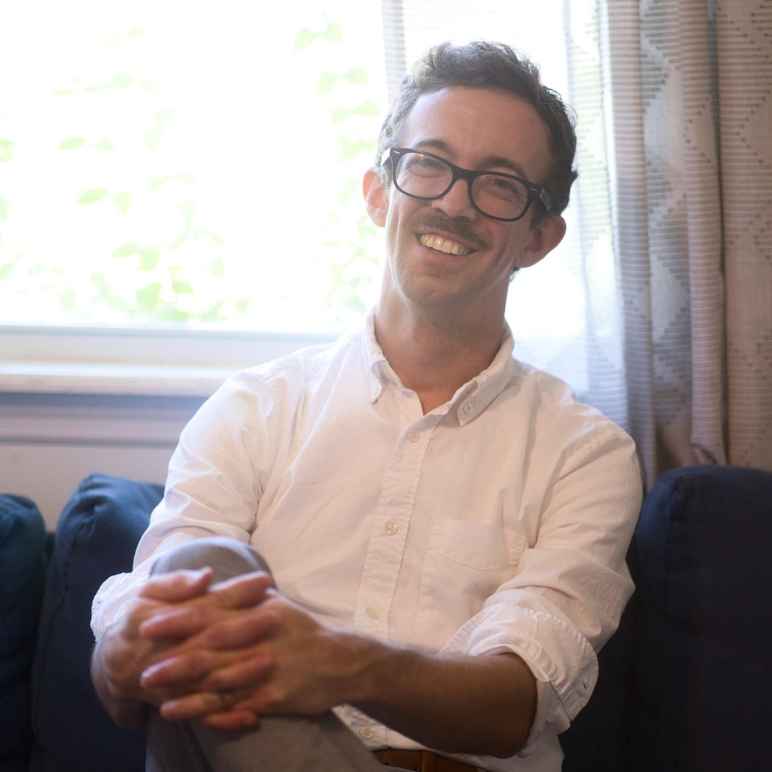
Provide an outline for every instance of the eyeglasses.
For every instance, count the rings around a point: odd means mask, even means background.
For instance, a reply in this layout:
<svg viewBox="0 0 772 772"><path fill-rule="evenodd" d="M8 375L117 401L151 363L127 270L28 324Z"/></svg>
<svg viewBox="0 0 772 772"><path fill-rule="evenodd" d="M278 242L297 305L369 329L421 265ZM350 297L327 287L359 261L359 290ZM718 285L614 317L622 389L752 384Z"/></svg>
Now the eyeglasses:
<svg viewBox="0 0 772 772"><path fill-rule="evenodd" d="M458 179L467 181L471 203L477 211L496 220L515 221L523 217L534 200L539 201L547 212L551 212L552 204L549 192L544 188L514 175L498 172L469 170L455 165L439 156L406 148L390 148L387 162L390 166L394 183L398 190L411 197L422 200L436 200L447 194Z"/></svg>

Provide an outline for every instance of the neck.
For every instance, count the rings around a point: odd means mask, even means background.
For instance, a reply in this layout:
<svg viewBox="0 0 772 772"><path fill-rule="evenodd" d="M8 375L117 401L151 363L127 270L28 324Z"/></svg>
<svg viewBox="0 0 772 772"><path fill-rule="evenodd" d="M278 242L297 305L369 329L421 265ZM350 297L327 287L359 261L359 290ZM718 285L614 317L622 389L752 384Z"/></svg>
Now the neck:
<svg viewBox="0 0 772 772"><path fill-rule="evenodd" d="M471 324L454 319L430 317L401 309L401 313L394 313L387 303L382 302L378 307L375 318L375 334L384 354L404 385L417 393L425 413L448 401L459 388L488 367L498 352L504 335L503 315L494 323L484 320Z"/></svg>

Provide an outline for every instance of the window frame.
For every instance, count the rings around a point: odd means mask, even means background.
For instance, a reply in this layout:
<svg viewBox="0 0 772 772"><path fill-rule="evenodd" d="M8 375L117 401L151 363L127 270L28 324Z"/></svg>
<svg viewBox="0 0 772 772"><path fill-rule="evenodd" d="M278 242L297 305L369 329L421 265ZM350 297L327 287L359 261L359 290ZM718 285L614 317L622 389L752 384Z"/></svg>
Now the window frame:
<svg viewBox="0 0 772 772"><path fill-rule="evenodd" d="M0 324L0 401L4 393L31 393L156 396L209 396L230 374L260 364L303 347L325 343L335 339L330 335L161 327L108 327Z"/></svg>

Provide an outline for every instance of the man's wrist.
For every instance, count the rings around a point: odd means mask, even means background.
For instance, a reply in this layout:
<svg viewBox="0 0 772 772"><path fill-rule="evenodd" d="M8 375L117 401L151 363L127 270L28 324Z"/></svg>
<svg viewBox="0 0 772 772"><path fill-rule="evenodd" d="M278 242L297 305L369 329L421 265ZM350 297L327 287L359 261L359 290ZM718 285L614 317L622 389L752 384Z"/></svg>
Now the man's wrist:
<svg viewBox="0 0 772 772"><path fill-rule="evenodd" d="M103 636L97 643L92 653L90 671L95 690L104 708L116 724L125 728L141 728L146 723L148 706L140 701L119 696L109 679L102 656L105 637Z"/></svg>
<svg viewBox="0 0 772 772"><path fill-rule="evenodd" d="M349 658L349 669L345 699L341 701L347 704L370 704L383 701L387 694L406 673L410 668L410 661L418 655L406 648L382 642L376 639L356 634L349 634L345 645Z"/></svg>

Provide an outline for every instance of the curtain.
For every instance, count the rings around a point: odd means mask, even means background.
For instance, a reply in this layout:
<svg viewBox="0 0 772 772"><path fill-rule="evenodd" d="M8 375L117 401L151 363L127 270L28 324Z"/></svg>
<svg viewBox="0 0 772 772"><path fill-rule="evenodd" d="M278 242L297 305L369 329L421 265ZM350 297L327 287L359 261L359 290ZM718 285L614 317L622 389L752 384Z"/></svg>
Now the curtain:
<svg viewBox="0 0 772 772"><path fill-rule="evenodd" d="M518 355L565 378L586 399L629 430L637 442L647 486L666 468L693 463L726 463L772 469L772 0L595 0L579 3L563 0L556 5L544 1L529 19L558 38L565 52L564 96L577 112L579 178L567 218L572 235L560 253L515 279L513 321ZM425 0L384 0L384 33L391 87L395 89L399 72L429 44L446 39L489 37L523 49L523 5L477 2L473 10ZM527 296L544 298L545 315L559 313L548 302L562 282L571 289L559 305L579 309L547 334L524 301ZM538 47L549 45L549 38L540 38L527 53L540 64ZM526 320L516 314L528 308ZM525 38L537 35L531 26Z"/></svg>
<svg viewBox="0 0 772 772"><path fill-rule="evenodd" d="M625 351L630 429L638 444L649 484L663 468L702 461L772 468L772 103L772 2L685 0L616 0L607 4L608 66L614 140L616 233L625 321Z"/></svg>
<svg viewBox="0 0 772 772"><path fill-rule="evenodd" d="M717 34L717 85L720 98L720 135L724 240L725 244L728 420L727 443L730 461L742 465L772 469L772 2L744 2L740 0L727 0L718 4L716 16Z"/></svg>

